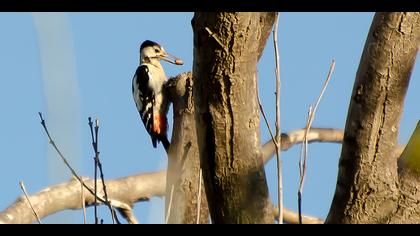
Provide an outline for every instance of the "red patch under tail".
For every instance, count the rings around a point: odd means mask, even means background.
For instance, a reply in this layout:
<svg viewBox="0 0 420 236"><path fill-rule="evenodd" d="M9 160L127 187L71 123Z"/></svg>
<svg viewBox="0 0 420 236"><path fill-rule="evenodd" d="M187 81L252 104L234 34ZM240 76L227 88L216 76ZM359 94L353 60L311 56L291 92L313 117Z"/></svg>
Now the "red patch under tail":
<svg viewBox="0 0 420 236"><path fill-rule="evenodd" d="M167 120L166 116L156 115L154 115L153 124L153 132L160 135L166 135L167 131Z"/></svg>

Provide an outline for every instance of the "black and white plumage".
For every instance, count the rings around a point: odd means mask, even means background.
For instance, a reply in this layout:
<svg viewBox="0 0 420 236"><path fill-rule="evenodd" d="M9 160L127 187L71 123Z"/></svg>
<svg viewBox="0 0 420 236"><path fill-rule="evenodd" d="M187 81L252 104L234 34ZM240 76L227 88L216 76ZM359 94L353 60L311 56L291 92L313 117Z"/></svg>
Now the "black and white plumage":
<svg viewBox="0 0 420 236"><path fill-rule="evenodd" d="M167 137L167 131L168 127L167 118L167 114L170 104L164 92L163 87L167 80L165 72L159 60L164 60L174 64L182 65L182 61L179 59L167 53L162 46L155 42L147 40L140 45L140 64L136 71L132 81L132 91L134 100L142 121L147 131L151 137L153 147L157 148L157 142L161 141L166 151L168 150L170 143Z"/></svg>

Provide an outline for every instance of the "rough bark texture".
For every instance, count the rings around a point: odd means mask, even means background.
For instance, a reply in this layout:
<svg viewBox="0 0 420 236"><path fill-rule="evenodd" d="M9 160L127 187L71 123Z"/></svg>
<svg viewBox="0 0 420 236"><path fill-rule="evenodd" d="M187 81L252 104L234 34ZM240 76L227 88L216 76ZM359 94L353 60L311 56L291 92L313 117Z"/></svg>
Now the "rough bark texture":
<svg viewBox="0 0 420 236"><path fill-rule="evenodd" d="M166 193L166 209L168 209L172 186L173 190L170 215L167 223L174 223L195 224L197 217L197 206L199 186L199 176L200 166L195 125L194 104L192 93L193 87L192 72L181 74L174 78L171 78L167 86L167 90L172 101L173 101L174 119L172 136L170 149L169 151ZM207 201L204 189L204 184L201 179L201 186L200 223L205 224L209 222L209 215Z"/></svg>
<svg viewBox="0 0 420 236"><path fill-rule="evenodd" d="M420 177L409 169L402 168L399 172L400 182L400 196L398 200L398 206L389 223L399 223L408 224L406 223L419 224L420 222Z"/></svg>
<svg viewBox="0 0 420 236"><path fill-rule="evenodd" d="M347 118L339 167L338 179L334 199L326 223L388 223L397 210L400 193L398 185L397 160L394 154L397 142L400 118L403 108L403 103L417 52L420 32L419 19L420 13L376 13L369 33L356 77Z"/></svg>
<svg viewBox="0 0 420 236"><path fill-rule="evenodd" d="M400 197L398 203L398 209L391 221L391 223L420 223L420 151L419 147L420 143L420 121L419 121L416 128L411 137L409 142L406 146L406 148L398 161L398 171L400 182Z"/></svg>
<svg viewBox="0 0 420 236"><path fill-rule="evenodd" d="M262 162L259 128L259 110L256 95L256 66L274 22L275 13L196 13L192 21L194 36L194 62L193 66L194 88L194 94L198 143L205 186L211 217L213 223L273 223L273 215L270 209L268 189Z"/></svg>

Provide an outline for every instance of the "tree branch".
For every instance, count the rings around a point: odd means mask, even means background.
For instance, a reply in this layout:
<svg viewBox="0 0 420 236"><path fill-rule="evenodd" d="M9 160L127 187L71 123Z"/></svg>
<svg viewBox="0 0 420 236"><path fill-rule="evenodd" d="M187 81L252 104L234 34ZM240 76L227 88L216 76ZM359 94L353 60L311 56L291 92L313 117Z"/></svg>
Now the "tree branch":
<svg viewBox="0 0 420 236"><path fill-rule="evenodd" d="M276 76L276 98L275 100L276 104L275 108L276 112L276 123L275 127L276 133L276 140L280 140L279 141L281 145L281 126L280 117L281 119L280 112L280 89L281 85L280 72L280 58L278 50L278 43L277 41L278 29L279 13L276 13L273 34L273 40L275 55L275 60L276 68L275 72ZM276 151L277 167L277 179L278 183L277 187L278 193L278 208L279 212L278 223L283 225L283 189L282 170L281 147L278 145L275 146Z"/></svg>
<svg viewBox="0 0 420 236"><path fill-rule="evenodd" d="M321 128L311 128L307 135L307 139L309 143L314 142L322 142L341 143L343 138L343 129ZM295 130L288 133L282 133L281 138L281 147L282 151L285 151L297 144L299 144L304 140L305 129L298 129L300 130ZM275 153L275 146L274 141L270 140L262 146L262 154L264 163L268 162L272 158Z"/></svg>
<svg viewBox="0 0 420 236"><path fill-rule="evenodd" d="M151 173L145 173L118 179L106 181L107 183L109 198L112 206L116 208L124 217L128 222L134 224L138 223L132 211L133 204L139 201L147 201L153 196L165 196L166 176L166 171ZM81 190L80 183L77 183L73 180L68 182L50 187L30 197L31 201L35 201L34 208L41 211L40 219L56 212L68 209L78 209L83 207L80 198ZM31 210L27 205L22 195L16 202L0 213L0 223L30 223L36 220ZM308 134L308 141L313 142L330 142L341 143L343 131L338 129L312 128ZM303 139L304 129L301 129L282 134L282 150L284 151L296 144L300 144ZM264 145L265 154L264 163L267 163L274 154L275 150L273 141L271 140ZM297 214L285 209L284 214L284 221L288 223L298 223L298 218ZM320 219L303 216L303 224L322 223ZM88 206L93 206L94 202L94 196L90 193L84 202ZM84 178L84 182L90 189L94 185L92 180ZM274 216L278 214L278 207L273 207ZM200 212L200 222L204 223L202 218L203 214L208 214L208 210L207 213ZM403 146L397 150L397 153L401 153ZM43 208L48 201L48 209ZM99 191L98 195L104 194ZM61 194L66 192L66 196Z"/></svg>
<svg viewBox="0 0 420 236"><path fill-rule="evenodd" d="M119 211L129 223L136 224L139 222L134 215L132 209L133 204L140 201L147 201L153 196L165 196L166 175L166 171L139 174L131 176L107 181L108 192L111 205ZM40 218L45 217L59 211L70 209L82 209L82 204L80 201L81 190L79 181L73 179L67 182L49 187L33 195L28 197L32 203ZM0 224L26 224L31 223L36 220L32 210L28 205L25 197L21 196L10 206L0 214ZM288 209L284 209L284 218L285 222L293 224L298 223L298 214ZM303 224L322 224L323 220L308 216L303 216ZM85 203L88 207L94 205L94 196L90 193L85 199ZM84 183L89 186L94 186L93 179L83 178ZM274 216L278 216L278 208L272 204L272 211ZM103 194L100 190L97 194Z"/></svg>
<svg viewBox="0 0 420 236"><path fill-rule="evenodd" d="M284 222L290 224L299 224L299 214L289 209L285 208L284 207L283 216ZM324 224L324 222L323 220L312 216L302 215L302 224ZM275 217L278 218L279 212L277 207L273 205L273 212Z"/></svg>
<svg viewBox="0 0 420 236"><path fill-rule="evenodd" d="M42 223L36 211L35 211L31 202L28 195L24 184L23 181L20 181L19 183L21 188L28 203L30 208L31 208L32 211L35 216L36 219L39 224L43 224Z"/></svg>
<svg viewBox="0 0 420 236"><path fill-rule="evenodd" d="M135 202L148 200L153 196L165 196L166 175L166 171L159 171L161 172L139 174L114 180L107 181L108 195L111 205L116 208L125 213L123 216L128 217L129 222L135 223L137 221L130 212L132 206ZM73 179L71 181L49 187L36 194L29 197L34 209L41 218L66 209L78 209L82 208L82 204L80 200L81 190L79 181ZM0 223L13 224L21 224L30 223L36 220L31 208L28 207L26 199L22 196L15 201L16 202L0 213ZM85 202L86 206L93 206L94 202L94 195L88 192L85 196ZM92 179L83 178L83 182L92 189L94 184ZM104 195L103 191L98 191L98 195Z"/></svg>

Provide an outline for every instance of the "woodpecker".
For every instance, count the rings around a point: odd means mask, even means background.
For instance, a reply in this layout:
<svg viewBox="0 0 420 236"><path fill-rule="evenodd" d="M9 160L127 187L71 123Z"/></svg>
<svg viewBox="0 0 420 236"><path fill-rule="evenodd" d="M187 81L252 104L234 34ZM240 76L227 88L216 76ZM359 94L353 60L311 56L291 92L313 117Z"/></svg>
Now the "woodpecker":
<svg viewBox="0 0 420 236"><path fill-rule="evenodd" d="M167 78L164 70L160 62L162 60L178 65L182 65L183 64L182 60L166 52L162 46L155 42L147 40L140 45L140 63L134 75L132 82L132 92L135 103L141 119L147 131L151 137L153 147L156 148L158 141L162 143L166 151L169 149L170 143L167 137L167 132L168 126L167 119L167 115L170 103L167 98L164 92L163 87L167 81Z"/></svg>

